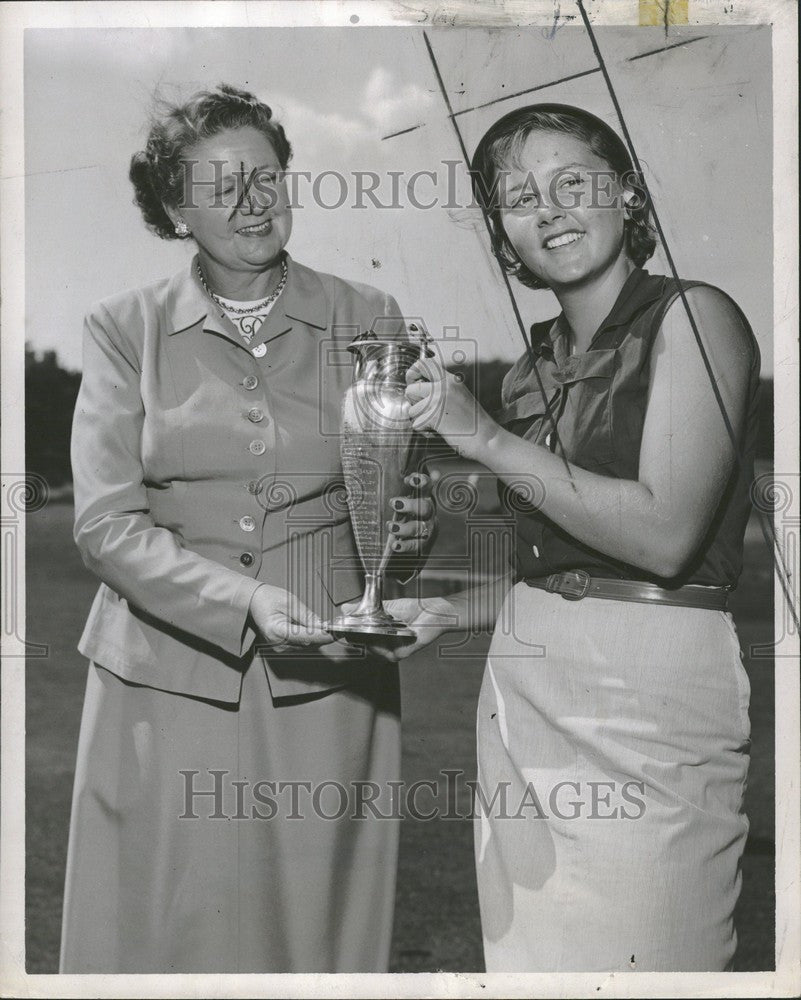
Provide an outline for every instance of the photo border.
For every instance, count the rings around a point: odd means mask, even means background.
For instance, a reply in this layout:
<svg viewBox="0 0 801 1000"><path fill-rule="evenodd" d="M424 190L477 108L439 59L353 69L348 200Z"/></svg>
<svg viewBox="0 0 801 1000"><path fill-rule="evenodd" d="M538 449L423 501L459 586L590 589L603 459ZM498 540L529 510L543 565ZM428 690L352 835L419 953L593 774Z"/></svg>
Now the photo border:
<svg viewBox="0 0 801 1000"><path fill-rule="evenodd" d="M570 0L487 2L318 2L126 2L0 3L0 51L2 103L0 270L2 274L2 429L3 621L18 622L17 636L4 641L2 664L2 813L0 825L0 996L190 997L324 996L335 997L530 997L599 995L613 997L727 996L793 996L801 992L801 826L799 815L799 637L784 634L784 594L775 580L776 690L776 972L576 974L402 973L346 975L265 974L79 975L27 975L24 966L25 801L24 797L25 699L24 623L25 619L25 517L10 504L24 477L24 343L25 337L23 35L25 28L305 26L485 27L552 26L572 5ZM798 479L798 314L797 7L793 0L741 0L727 4L710 0L685 1L688 25L773 24L773 177L775 400L775 476ZM653 0L586 0L593 25L638 25L643 5L653 7ZM774 516L776 535L782 537L779 519L799 525L799 490L790 488L790 506ZM797 581L798 565L789 568Z"/></svg>

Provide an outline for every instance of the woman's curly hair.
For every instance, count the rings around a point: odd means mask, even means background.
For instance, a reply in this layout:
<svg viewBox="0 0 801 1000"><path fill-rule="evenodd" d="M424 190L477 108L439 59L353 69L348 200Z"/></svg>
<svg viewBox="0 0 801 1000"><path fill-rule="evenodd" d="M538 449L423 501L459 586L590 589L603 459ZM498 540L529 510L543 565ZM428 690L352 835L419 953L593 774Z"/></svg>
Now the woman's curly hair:
<svg viewBox="0 0 801 1000"><path fill-rule="evenodd" d="M652 256L657 243L656 233L650 221L650 201L641 177L635 170L625 144L608 124L591 113L568 105L552 104L537 104L515 110L495 122L480 141L471 163L471 179L476 202L486 211L490 225L493 252L506 272L515 276L525 286L537 289L546 288L546 284L525 266L510 243L503 227L501 213L499 175L520 152L528 136L535 131L561 132L579 138L598 156L605 161L626 189L634 192L634 197L627 205L627 217L624 224L626 251L635 265L640 266Z"/></svg>
<svg viewBox="0 0 801 1000"><path fill-rule="evenodd" d="M230 129L251 127L261 132L274 148L282 169L286 169L291 157L291 146L281 125L272 119L272 109L250 93L226 84L221 84L214 90L200 91L183 103L174 103L160 100L152 117L145 149L135 153L131 160L129 176L135 191L135 203L140 209L149 229L163 239L180 239L163 205L179 205L183 193L184 170L182 161L189 149L198 142Z"/></svg>

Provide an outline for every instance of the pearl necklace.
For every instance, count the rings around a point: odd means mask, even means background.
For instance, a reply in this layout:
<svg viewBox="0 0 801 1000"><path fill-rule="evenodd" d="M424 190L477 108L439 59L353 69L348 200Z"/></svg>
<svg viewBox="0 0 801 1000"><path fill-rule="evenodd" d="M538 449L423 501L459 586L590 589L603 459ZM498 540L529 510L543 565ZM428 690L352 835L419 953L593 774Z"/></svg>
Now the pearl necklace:
<svg viewBox="0 0 801 1000"><path fill-rule="evenodd" d="M288 275L288 268L285 255L282 259L282 276L274 291L264 300L246 308L237 308L222 302L220 297L211 290L206 281L201 269L199 259L196 263L197 273L201 284L210 297L222 308L226 311L242 315L246 315L261 311L269 306L279 297L287 283Z"/></svg>

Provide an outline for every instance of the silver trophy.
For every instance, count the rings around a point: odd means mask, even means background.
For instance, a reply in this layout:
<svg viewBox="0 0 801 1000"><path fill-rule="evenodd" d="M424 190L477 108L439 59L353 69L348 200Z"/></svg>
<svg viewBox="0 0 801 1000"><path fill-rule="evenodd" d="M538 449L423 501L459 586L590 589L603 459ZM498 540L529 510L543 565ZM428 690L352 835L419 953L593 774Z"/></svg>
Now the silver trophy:
<svg viewBox="0 0 801 1000"><path fill-rule="evenodd" d="M413 637L415 633L402 622L393 618L383 607L383 583L386 567L392 552L393 539L386 527L389 499L407 491L404 480L410 472L420 438L412 427L405 408L405 373L420 358L434 356L428 346L429 336L411 324L409 330L420 339L405 341L380 337L372 332L356 337L348 348L356 357L353 383L345 394L342 409L341 461L347 492L347 499L357 550L365 572L365 590L354 612L340 616L330 625L332 634L357 640L369 636Z"/></svg>

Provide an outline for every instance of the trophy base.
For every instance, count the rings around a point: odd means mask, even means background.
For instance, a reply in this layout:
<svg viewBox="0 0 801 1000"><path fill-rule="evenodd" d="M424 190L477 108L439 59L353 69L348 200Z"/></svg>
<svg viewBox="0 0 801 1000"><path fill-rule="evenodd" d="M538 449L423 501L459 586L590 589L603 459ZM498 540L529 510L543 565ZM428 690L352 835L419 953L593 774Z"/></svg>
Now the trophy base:
<svg viewBox="0 0 801 1000"><path fill-rule="evenodd" d="M341 616L331 623L328 631L337 638L347 639L354 642L367 642L371 636L386 637L415 638L415 632L402 622L398 621L387 614L375 614L370 616L352 614Z"/></svg>

